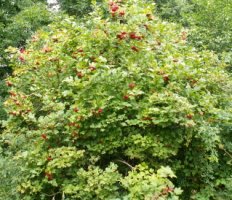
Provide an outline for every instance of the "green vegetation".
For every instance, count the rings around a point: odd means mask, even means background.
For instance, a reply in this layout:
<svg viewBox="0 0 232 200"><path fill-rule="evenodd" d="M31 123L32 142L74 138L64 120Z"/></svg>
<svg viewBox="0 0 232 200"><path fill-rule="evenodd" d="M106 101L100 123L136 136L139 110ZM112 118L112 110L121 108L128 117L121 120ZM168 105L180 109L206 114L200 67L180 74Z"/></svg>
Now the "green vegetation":
<svg viewBox="0 0 232 200"><path fill-rule="evenodd" d="M74 15L80 17L81 17L85 14L89 13L92 9L91 7L91 3L95 1L91 0L62 0L58 0L58 1L60 5L62 10L63 10L70 15ZM103 2L100 0L100 1L98 0L98 2Z"/></svg>
<svg viewBox="0 0 232 200"><path fill-rule="evenodd" d="M8 48L5 58L9 59L12 72L0 89L1 102L9 95L4 103L0 104L0 118L2 112L2 133L0 137L0 183L0 198L7 200L159 200L230 200L232 195L232 142L231 138L232 128L232 77L228 70L230 66L230 46L231 8L225 7L230 1L221 1L209 0L206 5L203 0L157 0L156 5L151 1L138 0L92 1L60 1L62 12L51 21L51 14L45 7L38 7L41 3L23 7L21 11L15 11L13 7L8 17L3 17L5 26L4 33L14 32L13 36L5 33L2 49ZM63 15L63 11L71 16ZM222 10L228 16L222 15Z"/></svg>
<svg viewBox="0 0 232 200"><path fill-rule="evenodd" d="M23 47L27 38L36 30L43 25L47 25L50 21L50 14L47 10L44 4L38 2L36 3L26 0L24 1L5 1L1 2L0 7L0 36L1 41L0 48L1 52L0 56L1 60L1 64L5 64L4 60L8 59L4 56L4 50L9 46L19 47Z"/></svg>
<svg viewBox="0 0 232 200"><path fill-rule="evenodd" d="M0 47L0 122L2 119L6 119L6 114L2 106L4 100L7 96L7 91L4 89L6 88L4 79L11 74L11 68L9 65L9 58L7 52L6 54L6 49L10 46L21 48L24 48L27 39L39 28L51 22L50 18L50 14L46 8L46 5L42 4L43 3L39 1L35 1L25 0L21 1L0 1L0 42L1 40Z"/></svg>
<svg viewBox="0 0 232 200"><path fill-rule="evenodd" d="M10 1L1 1L0 4L0 70L0 120L7 120L7 113L4 108L3 104L6 98L8 98L8 92L7 85L5 82L5 78L11 74L12 70L9 64L9 56L5 50L10 46L22 48L26 45L26 40L39 28L51 22L50 18L50 14L47 10L45 4L44 6L44 1L18 0ZM20 199L15 191L15 190L20 179L21 173L20 175L18 167L15 163L13 159L12 161L10 155L9 157L10 152L4 151L0 147L0 174L1 178L0 183L0 199L9 200L16 199ZM2 126L0 122L0 132L2 131Z"/></svg>
<svg viewBox="0 0 232 200"><path fill-rule="evenodd" d="M221 59L222 59L228 63L230 68L232 65L232 49L231 45L232 41L232 0L207 0L209 1L201 0L165 0L167 1L160 0L156 0L159 13L163 19L167 19L171 21L180 23L189 28L189 34L188 39L191 44L196 47L200 49L207 49L212 50L218 53Z"/></svg>

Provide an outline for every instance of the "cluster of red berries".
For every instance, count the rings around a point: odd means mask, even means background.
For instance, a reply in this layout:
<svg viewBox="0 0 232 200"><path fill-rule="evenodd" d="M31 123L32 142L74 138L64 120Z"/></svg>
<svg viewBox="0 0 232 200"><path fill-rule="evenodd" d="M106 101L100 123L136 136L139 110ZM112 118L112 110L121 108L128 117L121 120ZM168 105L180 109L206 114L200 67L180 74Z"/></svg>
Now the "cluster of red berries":
<svg viewBox="0 0 232 200"><path fill-rule="evenodd" d="M74 112L78 112L80 110L78 108L74 108L73 110Z"/></svg>
<svg viewBox="0 0 232 200"><path fill-rule="evenodd" d="M85 75L81 72L77 72L76 74L78 78L83 78L84 76Z"/></svg>
<svg viewBox="0 0 232 200"><path fill-rule="evenodd" d="M141 40L142 38L142 36L135 35L137 34L135 32L131 32L129 35L131 39Z"/></svg>
<svg viewBox="0 0 232 200"><path fill-rule="evenodd" d="M29 53L29 51L26 51L22 46L22 49L21 47L19 51L20 55L19 58L20 62L25 62L25 58L24 55Z"/></svg>
<svg viewBox="0 0 232 200"><path fill-rule="evenodd" d="M129 100L129 95L124 95L123 98L125 100Z"/></svg>
<svg viewBox="0 0 232 200"><path fill-rule="evenodd" d="M167 83L169 82L169 75L168 74L164 74L163 77L164 82Z"/></svg>
<svg viewBox="0 0 232 200"><path fill-rule="evenodd" d="M24 106L24 110L22 107L20 111L13 111L9 112L9 115L17 116L21 116L25 114L27 114L31 112L31 109L28 109L28 107L24 105L22 101L27 98L25 95L21 95L16 93L13 91L9 91L10 96L9 100L10 100L16 105L14 106L18 106L20 107ZM12 86L13 84L11 82L7 81L6 83L8 86Z"/></svg>
<svg viewBox="0 0 232 200"><path fill-rule="evenodd" d="M80 71L76 71L76 76L80 79L84 77L86 75L84 73ZM91 71L89 72L94 72L97 68L93 65L91 65L87 68Z"/></svg>
<svg viewBox="0 0 232 200"><path fill-rule="evenodd" d="M47 158L47 161L51 161L52 159L51 155L50 157L49 155Z"/></svg>
<svg viewBox="0 0 232 200"><path fill-rule="evenodd" d="M136 84L132 82L133 83L131 83L127 86L131 89L133 89L136 85Z"/></svg>
<svg viewBox="0 0 232 200"><path fill-rule="evenodd" d="M140 40L144 37L136 35L136 33L134 32L129 33L129 34L126 32L122 32L118 34L117 37L118 39L122 40L126 38L128 34L129 36L129 38L132 39L136 40Z"/></svg>
<svg viewBox="0 0 232 200"><path fill-rule="evenodd" d="M140 40L144 37L142 36L137 35L135 32L128 33L126 32L122 32L118 34L117 33L117 38L120 40L126 39L128 35L130 39L135 40ZM136 52L139 52L139 48L135 46L132 46L131 49Z"/></svg>
<svg viewBox="0 0 232 200"><path fill-rule="evenodd" d="M21 55L19 57L19 61L21 62L25 62L25 59L23 55L25 53L25 49L23 48L22 47L19 51Z"/></svg>
<svg viewBox="0 0 232 200"><path fill-rule="evenodd" d="M20 48L20 53L23 53L21 54L25 53L25 49L24 48Z"/></svg>
<svg viewBox="0 0 232 200"><path fill-rule="evenodd" d="M125 39L127 37L127 33L126 32L122 32L118 34L117 33L117 38L121 40Z"/></svg>
<svg viewBox="0 0 232 200"><path fill-rule="evenodd" d="M42 139L47 140L47 135L43 133L44 134L41 134Z"/></svg>
<svg viewBox="0 0 232 200"><path fill-rule="evenodd" d="M70 122L68 125L68 126L73 127L80 128L80 125L74 122Z"/></svg>
<svg viewBox="0 0 232 200"><path fill-rule="evenodd" d="M139 50L136 46L132 46L131 49L136 52L139 52Z"/></svg>
<svg viewBox="0 0 232 200"><path fill-rule="evenodd" d="M9 115L18 116L22 116L23 114L27 114L32 111L30 110L32 109L27 109L29 110L25 110L17 111L19 112L13 111L9 112Z"/></svg>
<svg viewBox="0 0 232 200"><path fill-rule="evenodd" d="M127 94L123 96L123 99L126 101L130 99L130 95L131 97L132 95ZM136 85L136 84L132 82L133 83L129 83L128 87L131 89L134 89Z"/></svg>
<svg viewBox="0 0 232 200"><path fill-rule="evenodd" d="M48 172L45 172L45 176L47 177L48 181L51 181L53 178L52 174Z"/></svg>
<svg viewBox="0 0 232 200"><path fill-rule="evenodd" d="M101 115L103 112L103 110L104 109L100 108L97 110L92 111L92 114L95 115Z"/></svg>
<svg viewBox="0 0 232 200"><path fill-rule="evenodd" d="M123 17L125 15L125 11L120 9L119 5L115 2L114 1L110 1L109 3L111 15L114 17L118 12L119 16ZM118 2L120 2L119 0Z"/></svg>

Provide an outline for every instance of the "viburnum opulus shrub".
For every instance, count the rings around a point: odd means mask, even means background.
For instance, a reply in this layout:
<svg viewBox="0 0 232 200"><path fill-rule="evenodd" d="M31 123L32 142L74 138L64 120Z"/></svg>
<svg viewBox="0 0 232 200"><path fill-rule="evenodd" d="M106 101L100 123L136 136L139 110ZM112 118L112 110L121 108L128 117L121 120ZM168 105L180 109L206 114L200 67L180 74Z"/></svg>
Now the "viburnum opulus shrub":
<svg viewBox="0 0 232 200"><path fill-rule="evenodd" d="M140 0L106 2L95 7L93 12L81 22L70 18L66 18L51 25L48 31L39 31L33 36L26 49L11 50L14 55L14 73L7 83L10 88L10 96L5 105L10 117L4 124L5 130L2 136L5 151L11 152L12 156L21 171L20 183L17 188L23 199L76 199L85 200L100 199L105 200L128 199L132 200L177 199L181 192L180 187L184 190L181 199L219 199L218 195L229 195L230 187L226 187L231 181L231 160L230 153L232 149L230 134L231 124L231 77L224 69L224 64L220 62L214 54L208 51L198 52L186 44L186 32L176 25L162 21L152 14L154 5Z"/></svg>

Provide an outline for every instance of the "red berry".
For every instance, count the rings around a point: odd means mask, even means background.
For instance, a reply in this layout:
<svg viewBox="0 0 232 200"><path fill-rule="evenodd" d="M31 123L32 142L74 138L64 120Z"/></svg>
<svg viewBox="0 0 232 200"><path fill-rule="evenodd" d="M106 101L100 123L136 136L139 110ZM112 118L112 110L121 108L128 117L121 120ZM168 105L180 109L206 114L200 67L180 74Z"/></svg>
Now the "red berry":
<svg viewBox="0 0 232 200"><path fill-rule="evenodd" d="M142 38L142 36L137 36L136 33L132 32L130 34L130 38L133 39L141 40Z"/></svg>
<svg viewBox="0 0 232 200"><path fill-rule="evenodd" d="M119 8L120 7L116 4L113 4L111 7L111 11L114 12L116 12Z"/></svg>
<svg viewBox="0 0 232 200"><path fill-rule="evenodd" d="M127 34L126 32L121 32L121 33L117 35L117 38L121 40L126 38Z"/></svg>
<svg viewBox="0 0 232 200"><path fill-rule="evenodd" d="M163 74L163 78L164 82L168 82L169 80L169 75L165 74L164 76Z"/></svg>
<svg viewBox="0 0 232 200"><path fill-rule="evenodd" d="M51 173L46 172L45 175L48 179L49 181L53 179L53 177Z"/></svg>
<svg viewBox="0 0 232 200"><path fill-rule="evenodd" d="M98 114L101 114L103 111L103 109L99 108L98 110Z"/></svg>
<svg viewBox="0 0 232 200"><path fill-rule="evenodd" d="M117 38L121 40L123 39L123 36L120 34L119 35L118 33Z"/></svg>
<svg viewBox="0 0 232 200"><path fill-rule="evenodd" d="M13 85L10 81L6 81L7 86L11 87Z"/></svg>
<svg viewBox="0 0 232 200"><path fill-rule="evenodd" d="M51 161L52 159L52 157L50 155L47 159L47 161Z"/></svg>
<svg viewBox="0 0 232 200"><path fill-rule="evenodd" d="M17 96L15 95L17 94L12 91L11 91L8 93L12 96Z"/></svg>
<svg viewBox="0 0 232 200"><path fill-rule="evenodd" d="M130 34L130 38L132 39L136 39L137 38L136 33L132 32Z"/></svg>
<svg viewBox="0 0 232 200"><path fill-rule="evenodd" d="M128 95L124 95L123 98L125 100L129 100L129 96Z"/></svg>
<svg viewBox="0 0 232 200"><path fill-rule="evenodd" d="M19 59L21 62L24 62L25 60L23 56L20 56Z"/></svg>
<svg viewBox="0 0 232 200"><path fill-rule="evenodd" d="M130 83L129 86L130 89L132 89L136 86L135 83Z"/></svg>
<svg viewBox="0 0 232 200"><path fill-rule="evenodd" d="M138 52L139 50L137 47L133 46L130 48L134 51Z"/></svg>
<svg viewBox="0 0 232 200"><path fill-rule="evenodd" d="M74 112L78 112L80 110L78 108L74 108L73 110Z"/></svg>
<svg viewBox="0 0 232 200"><path fill-rule="evenodd" d="M192 119L193 117L193 115L191 114L187 114L187 116L185 116L189 119Z"/></svg>
<svg viewBox="0 0 232 200"><path fill-rule="evenodd" d="M124 16L125 15L125 11L120 11L119 14L120 16Z"/></svg>
<svg viewBox="0 0 232 200"><path fill-rule="evenodd" d="M79 49L78 51L79 53L83 52L83 49Z"/></svg>
<svg viewBox="0 0 232 200"><path fill-rule="evenodd" d="M25 53L25 49L23 48L21 48L20 51L20 53Z"/></svg>
<svg viewBox="0 0 232 200"><path fill-rule="evenodd" d="M82 72L78 72L77 74L78 78L82 78L84 75L83 76Z"/></svg>
<svg viewBox="0 0 232 200"><path fill-rule="evenodd" d="M46 134L42 134L41 136L45 141L47 138Z"/></svg>

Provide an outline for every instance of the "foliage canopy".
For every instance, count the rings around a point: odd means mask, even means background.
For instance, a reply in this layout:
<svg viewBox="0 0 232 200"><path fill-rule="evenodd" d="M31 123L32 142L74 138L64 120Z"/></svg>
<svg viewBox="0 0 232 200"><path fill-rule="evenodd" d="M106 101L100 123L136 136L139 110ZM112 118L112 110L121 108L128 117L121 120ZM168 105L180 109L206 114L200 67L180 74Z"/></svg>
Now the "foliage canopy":
<svg viewBox="0 0 232 200"><path fill-rule="evenodd" d="M162 21L154 14L154 6L150 2L145 3L141 0L127 0L129 1L105 2L100 6L96 5L93 12L82 21L78 21L70 17L51 24L48 31L38 31L32 38L25 50L11 49L14 60L14 73L7 83L10 88L10 96L5 103L9 118L4 124L5 130L1 137L3 150L20 166L20 176L17 191L21 200L48 199L108 199L128 199L139 200L145 199L174 200L179 198L183 189L182 199L231 199L231 157L232 147L230 135L232 114L231 105L232 83L231 76L225 71L225 65L214 53L207 51L200 52L186 44L186 31L175 24Z"/></svg>

